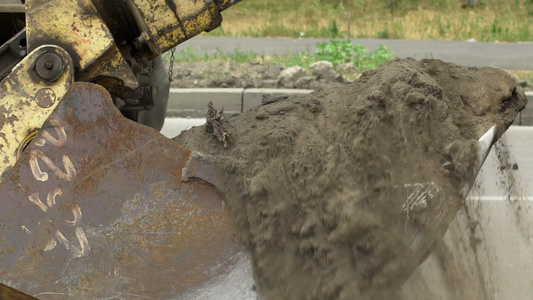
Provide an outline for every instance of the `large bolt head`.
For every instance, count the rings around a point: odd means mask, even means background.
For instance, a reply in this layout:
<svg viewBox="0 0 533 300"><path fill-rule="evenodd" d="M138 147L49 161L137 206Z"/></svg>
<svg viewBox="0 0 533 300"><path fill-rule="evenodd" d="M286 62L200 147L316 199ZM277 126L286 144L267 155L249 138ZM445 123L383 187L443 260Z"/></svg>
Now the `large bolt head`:
<svg viewBox="0 0 533 300"><path fill-rule="evenodd" d="M36 59L35 68L36 73L42 78L46 80L54 81L58 79L61 75L63 73L64 69L63 63L59 55L54 53L48 52L42 54Z"/></svg>

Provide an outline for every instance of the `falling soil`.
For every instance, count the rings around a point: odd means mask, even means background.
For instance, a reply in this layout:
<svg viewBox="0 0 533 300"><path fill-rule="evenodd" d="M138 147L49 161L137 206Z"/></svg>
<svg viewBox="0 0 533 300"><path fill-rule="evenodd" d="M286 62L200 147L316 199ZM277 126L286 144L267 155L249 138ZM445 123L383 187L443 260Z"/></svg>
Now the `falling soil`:
<svg viewBox="0 0 533 300"><path fill-rule="evenodd" d="M252 253L255 279L259 293L266 299L391 299L402 284L425 258L434 242L443 236L448 225L463 203L461 190L474 182L477 154L477 139L495 124L499 136L507 129L526 102L525 96L505 72L492 68L466 68L436 60L419 61L396 59L362 75L359 80L346 87L319 91L309 95L284 98L269 98L261 105L245 113L224 120L217 117L217 124L224 122L224 132L206 132L206 126L197 127L181 134L175 140L186 147L207 155L220 172L221 188L240 227L242 240ZM219 140L220 134L225 134L231 142L225 147ZM417 193L422 196L414 200L407 197Z"/></svg>
<svg viewBox="0 0 533 300"><path fill-rule="evenodd" d="M527 199L527 186L522 186L525 178L518 172L519 166L511 148L506 142L509 135L495 142L492 148L492 157L489 157L469 194L468 199L451 224L443 240L437 241L428 260L419 268L414 273L402 287L402 295L405 300L440 299L482 299L486 300L505 299L526 299L530 292L528 279L520 282L521 277L528 277L528 268L526 262L518 268L513 268L513 263L524 261L519 252L523 251L527 261L530 255L532 219L531 209ZM499 195L500 201L481 200L488 195Z"/></svg>

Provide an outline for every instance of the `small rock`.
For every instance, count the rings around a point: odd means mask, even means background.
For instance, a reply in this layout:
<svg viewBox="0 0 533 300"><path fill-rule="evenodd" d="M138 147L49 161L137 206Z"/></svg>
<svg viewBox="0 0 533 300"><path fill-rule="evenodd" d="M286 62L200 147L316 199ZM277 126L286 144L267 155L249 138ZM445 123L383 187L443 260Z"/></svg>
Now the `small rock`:
<svg viewBox="0 0 533 300"><path fill-rule="evenodd" d="M219 79L213 79L211 80L209 85L212 87L233 88L249 87L253 87L253 82L252 82L246 78L244 78L240 79L235 76L230 76Z"/></svg>
<svg viewBox="0 0 533 300"><path fill-rule="evenodd" d="M253 83L253 86L256 87L263 87L264 83L263 84L263 80L257 78L253 78L255 79L252 79Z"/></svg>
<svg viewBox="0 0 533 300"><path fill-rule="evenodd" d="M268 64L258 71L258 72L261 76L262 79L277 79L280 74L283 70L283 67L279 66L273 65Z"/></svg>
<svg viewBox="0 0 533 300"><path fill-rule="evenodd" d="M522 87L527 87L528 85L528 84L527 80L519 80L517 81L517 85L518 85Z"/></svg>
<svg viewBox="0 0 533 300"><path fill-rule="evenodd" d="M309 88L309 84L317 79L315 76L303 76L305 77L301 77L293 84L294 88Z"/></svg>
<svg viewBox="0 0 533 300"><path fill-rule="evenodd" d="M256 114L256 119L261 120L265 120L269 118L269 116L265 114L258 114L257 116Z"/></svg>
<svg viewBox="0 0 533 300"><path fill-rule="evenodd" d="M206 82L207 87L214 88L220 87L221 85L221 81L217 79L211 79Z"/></svg>
<svg viewBox="0 0 533 300"><path fill-rule="evenodd" d="M338 72L342 74L356 74L360 73L357 67L356 66L353 62L351 62L347 63L339 64L336 69L337 71Z"/></svg>
<svg viewBox="0 0 533 300"><path fill-rule="evenodd" d="M287 100L289 97L286 95L281 96L277 95L274 96L269 94L265 94L262 96L261 105L265 105L276 102L281 101Z"/></svg>
<svg viewBox="0 0 533 300"><path fill-rule="evenodd" d="M282 71L278 77L278 81L281 86L291 88L293 87L294 82L300 78L306 75L305 71L302 67L298 66L294 66L286 69Z"/></svg>
<svg viewBox="0 0 533 300"><path fill-rule="evenodd" d="M329 85L327 81L314 80L309 83L309 88L315 90L323 89L326 88L332 85Z"/></svg>
<svg viewBox="0 0 533 300"><path fill-rule="evenodd" d="M319 61L310 65L310 69L311 75L315 76L319 79L333 80L335 79L335 75L334 68L332 63L328 61Z"/></svg>
<svg viewBox="0 0 533 300"><path fill-rule="evenodd" d="M191 70L182 68L174 68L174 74L173 78L179 80L186 78L192 75L193 73Z"/></svg>
<svg viewBox="0 0 533 300"><path fill-rule="evenodd" d="M254 80L248 77L244 77L246 78L241 79L241 82L240 87L243 88L254 88L256 85Z"/></svg>

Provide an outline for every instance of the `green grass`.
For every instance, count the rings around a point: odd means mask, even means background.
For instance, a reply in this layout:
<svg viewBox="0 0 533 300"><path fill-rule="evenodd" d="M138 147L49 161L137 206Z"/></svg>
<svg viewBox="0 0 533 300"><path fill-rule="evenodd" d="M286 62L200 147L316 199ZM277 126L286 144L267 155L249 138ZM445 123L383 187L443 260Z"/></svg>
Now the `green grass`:
<svg viewBox="0 0 533 300"><path fill-rule="evenodd" d="M207 52L200 53L199 49L194 49L189 47L179 51L174 54L174 62L189 62L212 61L225 61L227 60L239 63L244 63L252 61L256 61L259 55L250 50L251 51L241 51L238 47L232 52L226 53L221 50L217 48L216 52L210 56ZM170 61L171 52L164 53L164 58L168 61Z"/></svg>
<svg viewBox="0 0 533 300"><path fill-rule="evenodd" d="M342 63L353 62L361 72L376 68L381 64L396 57L387 47L381 45L376 51L369 51L364 46L352 44L350 41L336 41L332 40L329 42L317 43L314 54L310 51L305 51L282 55L267 56L258 54L252 51L243 51L237 48L232 52L225 53L218 49L214 54L202 53L197 49L188 48L178 51L174 55L174 62L230 61L238 63L254 62L271 63L287 67L298 65L307 69L309 65L315 62L325 60L332 62L335 66ZM165 53L164 58L170 61L170 53Z"/></svg>
<svg viewBox="0 0 533 300"><path fill-rule="evenodd" d="M508 72L516 78L523 80L525 80L529 83L530 87L533 83L533 71L529 70L510 70L506 71Z"/></svg>
<svg viewBox="0 0 533 300"><path fill-rule="evenodd" d="M465 1L455 0L309 0L297 1L274 0L244 0L224 12L224 20L221 27L207 34L215 36L252 37L309 37L332 38L375 38L465 40L473 38L479 41L500 41L504 42L533 41L533 0L480 0L475 8L461 8Z"/></svg>

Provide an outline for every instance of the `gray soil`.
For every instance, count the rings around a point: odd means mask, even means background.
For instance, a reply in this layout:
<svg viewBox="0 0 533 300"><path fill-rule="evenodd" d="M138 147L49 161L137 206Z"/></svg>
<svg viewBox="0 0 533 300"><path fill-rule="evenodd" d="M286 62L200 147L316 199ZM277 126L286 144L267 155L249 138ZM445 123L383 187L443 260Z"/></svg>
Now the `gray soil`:
<svg viewBox="0 0 533 300"><path fill-rule="evenodd" d="M230 61L212 61L208 62L176 62L173 66L173 72L171 84L173 88L290 88L307 89L336 88L345 85L351 84L360 74L359 70L352 63L336 65L332 70L332 74L327 74L327 70L321 70L325 73L319 74L314 73L310 70L290 84L283 82L279 79L281 72L288 68L272 63L251 62L245 63L238 63ZM531 91L531 83L524 79L514 78L525 91Z"/></svg>
<svg viewBox="0 0 533 300"><path fill-rule="evenodd" d="M212 112L208 125L194 128L175 138L183 146L207 155L219 171L222 190L240 228L241 238L252 254L255 279L260 294L269 299L393 299L396 291L426 256L434 242L442 237L448 225L462 205L461 190L466 183L473 183L478 138L492 126L496 124L500 136L527 102L525 96L506 72L492 68L468 68L433 60L420 61L396 59L364 74L354 82L339 88L322 90L308 95L273 99L245 113L226 119ZM406 202L409 191L404 184L432 183L438 186L438 197L432 197L422 206Z"/></svg>
<svg viewBox="0 0 533 300"><path fill-rule="evenodd" d="M280 74L287 68L275 64L254 62L242 63L214 61L215 62L180 62L173 65L172 87L179 88L289 88L312 89L339 87L351 83L360 73L353 64L340 65L321 74L313 74L309 71L289 83L279 80ZM300 79L297 84L297 79Z"/></svg>

